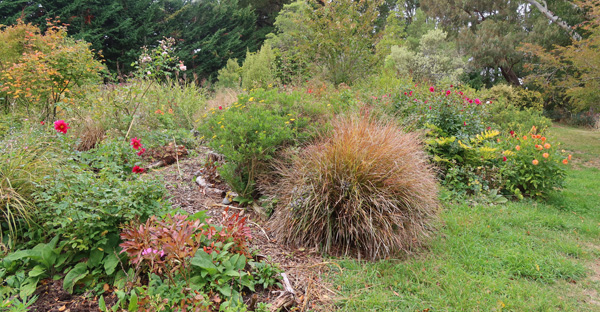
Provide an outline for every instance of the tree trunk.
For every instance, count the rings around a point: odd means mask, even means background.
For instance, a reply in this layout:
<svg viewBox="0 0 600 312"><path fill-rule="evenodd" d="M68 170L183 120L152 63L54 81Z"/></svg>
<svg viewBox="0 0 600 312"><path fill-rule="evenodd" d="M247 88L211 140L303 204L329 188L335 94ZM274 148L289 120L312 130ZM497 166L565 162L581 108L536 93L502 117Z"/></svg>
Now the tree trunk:
<svg viewBox="0 0 600 312"><path fill-rule="evenodd" d="M545 6L535 0L525 0L529 3L533 5L552 22L556 23L556 24L562 28L570 35L573 40L578 41L582 40L582 36L575 31L573 27L570 26L564 21L552 12Z"/></svg>
<svg viewBox="0 0 600 312"><path fill-rule="evenodd" d="M516 74L512 69L512 67L508 67L504 66L506 67L500 67L501 71L501 72L503 76L507 82L514 86L521 86L521 83L518 76Z"/></svg>

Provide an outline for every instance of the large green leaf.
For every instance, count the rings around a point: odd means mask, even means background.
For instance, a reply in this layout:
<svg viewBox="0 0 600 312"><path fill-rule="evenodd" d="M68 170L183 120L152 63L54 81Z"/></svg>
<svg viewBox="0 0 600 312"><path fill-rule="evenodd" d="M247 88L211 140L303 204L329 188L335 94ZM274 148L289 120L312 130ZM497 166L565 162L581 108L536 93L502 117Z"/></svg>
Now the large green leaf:
<svg viewBox="0 0 600 312"><path fill-rule="evenodd" d="M107 275L111 275L114 273L115 269L119 262L119 260L116 255L112 254L109 254L104 260L104 267Z"/></svg>
<svg viewBox="0 0 600 312"><path fill-rule="evenodd" d="M213 275L217 273L217 268L214 264L211 255L202 250L199 249L196 253L193 259L191 260L191 264L203 270L208 272L208 274Z"/></svg>
<svg viewBox="0 0 600 312"><path fill-rule="evenodd" d="M81 262L71 269L67 274L64 279L63 283L63 287L67 292L72 293L74 285L80 280L84 278L88 273L87 267L87 263L83 262Z"/></svg>

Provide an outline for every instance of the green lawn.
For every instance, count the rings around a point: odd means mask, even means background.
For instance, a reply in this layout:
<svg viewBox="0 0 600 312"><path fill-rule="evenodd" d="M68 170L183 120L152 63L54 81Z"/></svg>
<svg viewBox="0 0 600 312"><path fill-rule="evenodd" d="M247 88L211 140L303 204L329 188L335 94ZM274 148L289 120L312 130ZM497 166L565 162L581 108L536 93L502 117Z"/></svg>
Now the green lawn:
<svg viewBox="0 0 600 312"><path fill-rule="evenodd" d="M370 262L347 260L337 261L343 270L333 267L330 276L339 293L337 304L341 311L436 311L600 311L600 184L600 169L577 166L569 170L564 191L552 195L545 203L528 200L496 206L449 205L444 208L439 227L427 249L405 259ZM600 133L573 128L553 127L552 132L565 148L586 161L600 155Z"/></svg>

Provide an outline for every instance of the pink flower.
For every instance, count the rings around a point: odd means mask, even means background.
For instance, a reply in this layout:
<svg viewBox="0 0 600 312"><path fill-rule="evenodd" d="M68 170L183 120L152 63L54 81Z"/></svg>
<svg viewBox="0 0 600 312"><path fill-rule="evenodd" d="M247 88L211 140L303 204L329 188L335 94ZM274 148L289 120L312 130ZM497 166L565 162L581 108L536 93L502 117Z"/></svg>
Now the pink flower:
<svg viewBox="0 0 600 312"><path fill-rule="evenodd" d="M453 85L450 85L450 88L453 88Z"/></svg>
<svg viewBox="0 0 600 312"><path fill-rule="evenodd" d="M476 97L475 102L478 106L479 105L481 104L481 101L477 98Z"/></svg>
<svg viewBox="0 0 600 312"><path fill-rule="evenodd" d="M511 136L514 136L515 134L515 132L511 130L510 133Z"/></svg>
<svg viewBox="0 0 600 312"><path fill-rule="evenodd" d="M223 109L222 106L219 106L218 109L221 110Z"/></svg>
<svg viewBox="0 0 600 312"><path fill-rule="evenodd" d="M449 90L446 91L446 96L449 96L451 93L451 91Z"/></svg>
<svg viewBox="0 0 600 312"><path fill-rule="evenodd" d="M467 126L466 120L464 123L464 126Z"/></svg>
<svg viewBox="0 0 600 312"><path fill-rule="evenodd" d="M471 105L473 102L473 100L469 99L468 103L469 102Z"/></svg>
<svg viewBox="0 0 600 312"><path fill-rule="evenodd" d="M70 129L69 124L67 123L63 120L58 120L54 122L54 127L57 132L61 132L64 134L66 134L68 129Z"/></svg>
<svg viewBox="0 0 600 312"><path fill-rule="evenodd" d="M133 173L142 173L146 170L143 168L141 168L137 165L133 167L132 170Z"/></svg>
<svg viewBox="0 0 600 312"><path fill-rule="evenodd" d="M140 149L142 146L141 141L136 137L134 138L132 138L131 141L130 145L136 150Z"/></svg>
<svg viewBox="0 0 600 312"><path fill-rule="evenodd" d="M181 71L183 71L187 70L187 68L184 64L183 61L180 61L179 67Z"/></svg>
<svg viewBox="0 0 600 312"><path fill-rule="evenodd" d="M507 161L507 157L505 155L503 158L503 161Z"/></svg>
<svg viewBox="0 0 600 312"><path fill-rule="evenodd" d="M40 121L41 126L42 125L45 125L45 122L44 121Z"/></svg>
<svg viewBox="0 0 600 312"><path fill-rule="evenodd" d="M430 87L429 90L430 92L434 92L435 91L434 87Z"/></svg>
<svg viewBox="0 0 600 312"><path fill-rule="evenodd" d="M143 148L135 154L139 155L137 156L141 156L146 150L147 149Z"/></svg>
<svg viewBox="0 0 600 312"><path fill-rule="evenodd" d="M487 130L491 130L491 127L489 126L488 125Z"/></svg>
<svg viewBox="0 0 600 312"><path fill-rule="evenodd" d="M409 94L409 96L412 96L413 92L414 91L410 91Z"/></svg>
<svg viewBox="0 0 600 312"><path fill-rule="evenodd" d="M432 106L429 106L429 110L433 109L432 108Z"/></svg>
<svg viewBox="0 0 600 312"><path fill-rule="evenodd" d="M459 93L462 97L464 94L461 90Z"/></svg>
<svg viewBox="0 0 600 312"><path fill-rule="evenodd" d="M404 91L404 95L407 95L409 93L405 92Z"/></svg>

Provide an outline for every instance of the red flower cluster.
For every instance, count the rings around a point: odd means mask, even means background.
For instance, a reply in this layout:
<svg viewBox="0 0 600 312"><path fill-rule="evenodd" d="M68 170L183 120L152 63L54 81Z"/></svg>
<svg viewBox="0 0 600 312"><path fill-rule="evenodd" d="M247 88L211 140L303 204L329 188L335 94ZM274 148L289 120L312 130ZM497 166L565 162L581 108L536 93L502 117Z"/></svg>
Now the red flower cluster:
<svg viewBox="0 0 600 312"><path fill-rule="evenodd" d="M58 120L54 122L54 127L57 132L62 132L60 133L66 134L68 129L70 129L69 125L63 120Z"/></svg>
<svg viewBox="0 0 600 312"><path fill-rule="evenodd" d="M142 173L146 170L143 168L141 168L137 165L133 167L132 172L135 173Z"/></svg>

